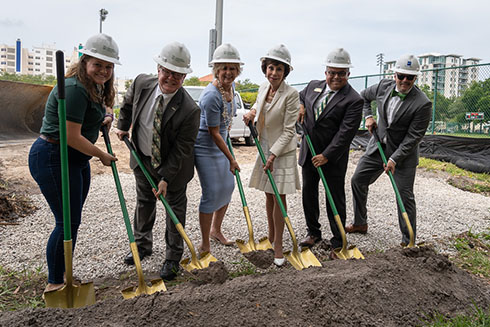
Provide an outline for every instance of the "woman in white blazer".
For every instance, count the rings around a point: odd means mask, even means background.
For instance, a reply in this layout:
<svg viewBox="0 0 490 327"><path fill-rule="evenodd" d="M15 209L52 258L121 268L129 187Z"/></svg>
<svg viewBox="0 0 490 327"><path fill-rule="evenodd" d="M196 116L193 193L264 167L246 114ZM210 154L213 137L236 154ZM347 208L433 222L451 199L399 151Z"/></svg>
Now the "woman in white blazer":
<svg viewBox="0 0 490 327"><path fill-rule="evenodd" d="M297 143L295 125L299 111L299 95L297 90L286 84L285 79L292 69L290 52L283 44L272 47L265 56L261 58L261 67L267 81L260 86L256 102L250 112L243 116L246 124L257 119L257 127L259 140L267 160L265 167L258 154L249 186L265 192L266 198L266 208L268 223L268 237L274 247L274 263L278 266L282 266L285 261L282 249L282 240L284 228L284 220L266 172L268 168L273 176L283 203L286 207L286 194L292 194L299 190L300 186L296 154Z"/></svg>

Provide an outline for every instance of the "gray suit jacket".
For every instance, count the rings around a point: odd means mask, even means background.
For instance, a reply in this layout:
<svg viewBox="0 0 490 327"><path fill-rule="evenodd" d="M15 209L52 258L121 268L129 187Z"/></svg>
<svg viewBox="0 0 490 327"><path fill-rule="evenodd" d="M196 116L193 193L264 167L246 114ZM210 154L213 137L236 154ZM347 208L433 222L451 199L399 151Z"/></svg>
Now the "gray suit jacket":
<svg viewBox="0 0 490 327"><path fill-rule="evenodd" d="M377 111L378 119L378 135L382 141L386 136L386 146L385 153L387 158L391 158L395 161L397 166L410 167L414 167L418 165L418 160L419 154L418 145L425 133L431 118L431 112L432 104L425 94L416 86L414 85L404 100L394 116L392 123L388 126L387 113L388 103L391 97L391 93L395 88L395 81L391 79L383 79L377 84L369 87L361 92L361 96L364 100L364 106L363 110L365 116L372 115L371 102L376 100L378 109ZM377 146L373 136L371 137L366 150L366 154L370 155L377 151Z"/></svg>
<svg viewBox="0 0 490 327"><path fill-rule="evenodd" d="M167 181L169 190L178 189L184 186L192 179L194 172L193 150L199 126L200 109L184 88L180 88L169 103L164 113L160 135L161 139L161 144L162 164L156 169L160 178ZM117 126L119 130L128 131L132 124L133 127L131 139L136 148L139 149L136 136L138 132L138 124L134 124L138 121L142 109L150 97L154 88L158 82L157 77L152 75L140 74L135 79L126 93L124 99L120 112ZM131 156L130 165L133 170L137 165L136 160Z"/></svg>

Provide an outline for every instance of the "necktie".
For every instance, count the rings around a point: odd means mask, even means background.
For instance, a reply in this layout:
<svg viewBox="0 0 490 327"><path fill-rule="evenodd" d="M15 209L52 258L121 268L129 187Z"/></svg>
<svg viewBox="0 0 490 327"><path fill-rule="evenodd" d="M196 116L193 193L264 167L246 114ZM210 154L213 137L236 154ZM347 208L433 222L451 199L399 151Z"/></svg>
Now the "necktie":
<svg viewBox="0 0 490 327"><path fill-rule="evenodd" d="M399 96L402 101L406 98L407 94L405 94L398 92L394 89L392 92L391 96L393 97L395 96Z"/></svg>
<svg viewBox="0 0 490 327"><path fill-rule="evenodd" d="M161 126L163 115L163 95L160 94L155 101L154 108L155 116L153 124L152 150L152 154L151 163L155 170L161 163L161 155L160 151L161 147L161 137L160 139Z"/></svg>
<svg viewBox="0 0 490 327"><path fill-rule="evenodd" d="M323 111L327 104L329 99L333 93L335 93L336 92L330 90L325 98L322 102L320 106L317 109L315 113L315 121L317 120Z"/></svg>

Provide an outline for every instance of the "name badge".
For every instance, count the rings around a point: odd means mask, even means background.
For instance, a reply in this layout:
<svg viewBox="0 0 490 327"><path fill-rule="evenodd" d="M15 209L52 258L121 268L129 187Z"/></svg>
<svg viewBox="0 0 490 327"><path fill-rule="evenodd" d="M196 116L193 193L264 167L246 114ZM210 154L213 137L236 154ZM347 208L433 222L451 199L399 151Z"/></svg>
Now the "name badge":
<svg viewBox="0 0 490 327"><path fill-rule="evenodd" d="M319 92L317 93L322 92L322 88L316 88L315 87L314 92Z"/></svg>

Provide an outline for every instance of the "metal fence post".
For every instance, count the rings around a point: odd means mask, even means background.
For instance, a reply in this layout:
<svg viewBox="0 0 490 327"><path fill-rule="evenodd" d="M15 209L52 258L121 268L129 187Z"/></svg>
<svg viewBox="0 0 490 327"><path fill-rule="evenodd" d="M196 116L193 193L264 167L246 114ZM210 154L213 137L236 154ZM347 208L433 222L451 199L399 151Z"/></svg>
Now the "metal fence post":
<svg viewBox="0 0 490 327"><path fill-rule="evenodd" d="M437 96L438 74L438 70L436 70L435 72L435 76L434 93L433 108L432 117L432 121L431 134L435 134L435 115L437 100Z"/></svg>

